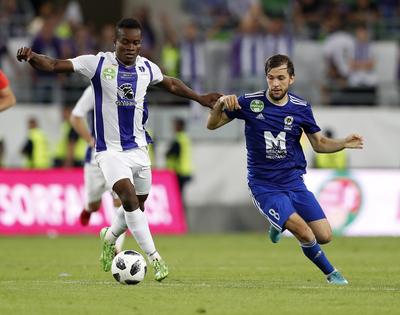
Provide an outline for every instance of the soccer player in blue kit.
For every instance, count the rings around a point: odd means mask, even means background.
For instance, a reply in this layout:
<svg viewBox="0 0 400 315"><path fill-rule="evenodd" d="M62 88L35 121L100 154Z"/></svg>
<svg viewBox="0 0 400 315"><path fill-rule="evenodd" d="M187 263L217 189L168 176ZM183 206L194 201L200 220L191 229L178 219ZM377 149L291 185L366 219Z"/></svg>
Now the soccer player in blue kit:
<svg viewBox="0 0 400 315"><path fill-rule="evenodd" d="M101 169L107 184L118 196L122 203L113 220L111 227L103 229L100 234L102 242L101 264L104 271L109 271L115 254L115 240L128 229L146 255L154 270L155 280L162 281L168 274L168 268L155 246L144 210L144 204L151 188L151 164L147 147L152 141L146 130L149 112L146 96L149 85L155 85L173 94L193 100L207 107L212 107L221 94L215 93L199 95L178 79L163 75L159 67L148 59L139 55L142 39L142 27L136 19L126 18L116 24L115 52L101 52L96 55L84 55L66 60L54 59L48 56L35 53L28 47L21 47L17 52L17 60L26 61L37 70L58 73L68 73L77 72L90 79L94 94L95 160Z"/></svg>
<svg viewBox="0 0 400 315"><path fill-rule="evenodd" d="M333 267L319 245L326 244L332 239L332 233L331 228L322 209L314 196L306 187L303 180L303 176L306 172L306 162L300 142L301 134L305 132L314 150L323 153L332 153L346 148L361 149L364 141L360 135L352 134L343 139L332 139L324 136L315 121L310 104L306 101L288 92L289 87L294 81L294 67L292 62L286 55L275 55L266 60L265 70L268 89L253 93L243 95L238 98L234 95L226 95L221 97L210 112L207 123L207 128L212 130L221 127L236 118L244 120L248 170L248 184L254 204L270 223L269 236L272 242L277 243L283 230L287 229L297 238L304 253L326 276L328 283L339 285L345 285L349 283L338 270Z"/></svg>

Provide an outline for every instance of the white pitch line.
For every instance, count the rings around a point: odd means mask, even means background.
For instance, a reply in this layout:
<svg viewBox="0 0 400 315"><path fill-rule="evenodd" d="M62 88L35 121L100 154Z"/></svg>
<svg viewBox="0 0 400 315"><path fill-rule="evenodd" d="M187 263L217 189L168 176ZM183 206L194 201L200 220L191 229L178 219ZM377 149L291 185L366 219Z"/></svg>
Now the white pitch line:
<svg viewBox="0 0 400 315"><path fill-rule="evenodd" d="M328 284L324 285L288 285L286 286L281 283L271 283L268 285L252 285L250 284L244 285L225 283L210 284L208 283L199 283L183 282L185 283L170 282L166 281L161 283L152 283L150 279L144 282L146 287L177 287L200 288L209 288L214 287L227 289L232 288L236 289L240 288L251 289L262 289L274 287L280 289L301 289L305 290L326 289L338 289L342 290L366 292L370 291L379 292L379 291L386 292L400 292L400 287L353 287L351 284L347 286L333 286ZM6 285L22 283L26 286L30 284L35 285L63 284L82 285L114 285L118 283L112 281L76 280L35 280L31 281L27 280L0 280L0 285Z"/></svg>

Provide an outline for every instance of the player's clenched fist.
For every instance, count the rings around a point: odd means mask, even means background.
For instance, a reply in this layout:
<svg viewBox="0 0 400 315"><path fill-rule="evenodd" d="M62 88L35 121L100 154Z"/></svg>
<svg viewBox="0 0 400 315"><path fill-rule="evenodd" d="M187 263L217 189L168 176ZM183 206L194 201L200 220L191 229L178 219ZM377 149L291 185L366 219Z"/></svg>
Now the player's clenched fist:
<svg viewBox="0 0 400 315"><path fill-rule="evenodd" d="M200 96L199 103L204 106L206 107L213 108L213 107L216 102L222 95L223 94L217 93L208 93L210 94L202 95Z"/></svg>
<svg viewBox="0 0 400 315"><path fill-rule="evenodd" d="M31 48L25 47L21 47L23 48L18 49L17 54L17 60L21 62L24 61L29 61L31 58L33 53Z"/></svg>
<svg viewBox="0 0 400 315"><path fill-rule="evenodd" d="M364 144L364 142L363 137L357 134L351 134L345 138L345 148L362 149Z"/></svg>
<svg viewBox="0 0 400 315"><path fill-rule="evenodd" d="M232 111L236 110L241 109L241 107L238 102L237 96L235 95L224 95L217 101L224 104L224 109L225 107L228 111Z"/></svg>

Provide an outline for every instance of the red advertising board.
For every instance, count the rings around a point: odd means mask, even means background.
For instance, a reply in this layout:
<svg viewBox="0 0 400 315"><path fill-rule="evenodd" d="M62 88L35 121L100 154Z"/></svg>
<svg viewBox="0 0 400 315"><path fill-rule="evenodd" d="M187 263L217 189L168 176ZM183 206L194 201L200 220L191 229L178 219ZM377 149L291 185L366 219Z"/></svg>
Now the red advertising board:
<svg viewBox="0 0 400 315"><path fill-rule="evenodd" d="M92 215L89 226L84 227L79 224L79 215L85 204L83 182L83 173L81 169L54 169L52 170L0 170L0 234L12 235L19 234L80 234L84 233L91 234L98 233L101 227L110 225L114 212L111 195L107 192L103 196L101 209ZM145 205L145 210L152 232L166 234L172 233L176 234L185 233L187 230L182 203L176 177L173 173L167 170L154 170L152 188Z"/></svg>

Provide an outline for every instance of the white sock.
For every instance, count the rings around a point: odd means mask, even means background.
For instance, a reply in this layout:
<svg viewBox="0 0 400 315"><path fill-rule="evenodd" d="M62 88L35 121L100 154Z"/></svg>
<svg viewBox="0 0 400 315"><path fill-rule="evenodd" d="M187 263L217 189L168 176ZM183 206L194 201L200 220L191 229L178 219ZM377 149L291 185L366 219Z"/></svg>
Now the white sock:
<svg viewBox="0 0 400 315"><path fill-rule="evenodd" d="M115 242L115 246L117 254L123 250L123 246L125 239L126 233L124 232L119 236ZM115 212L115 216L116 216L118 212L120 207L115 207L114 205ZM124 211L122 211L123 216L123 220L125 220L125 218ZM126 227L125 230L127 227L126 225Z"/></svg>
<svg viewBox="0 0 400 315"><path fill-rule="evenodd" d="M148 257L150 261L156 259L160 259L155 247L154 243L149 227L146 215L145 215L139 208L131 212L125 211L125 217L126 223L130 231L134 237L141 249L145 252Z"/></svg>
<svg viewBox="0 0 400 315"><path fill-rule="evenodd" d="M111 227L108 230L105 236L105 240L110 243L114 244L119 236L125 232L127 228L127 225L125 219L125 212L122 206L120 207L119 207L115 214Z"/></svg>
<svg viewBox="0 0 400 315"><path fill-rule="evenodd" d="M123 250L123 246L125 239L126 233L124 233L120 235L115 242L115 248L117 253L121 252Z"/></svg>

